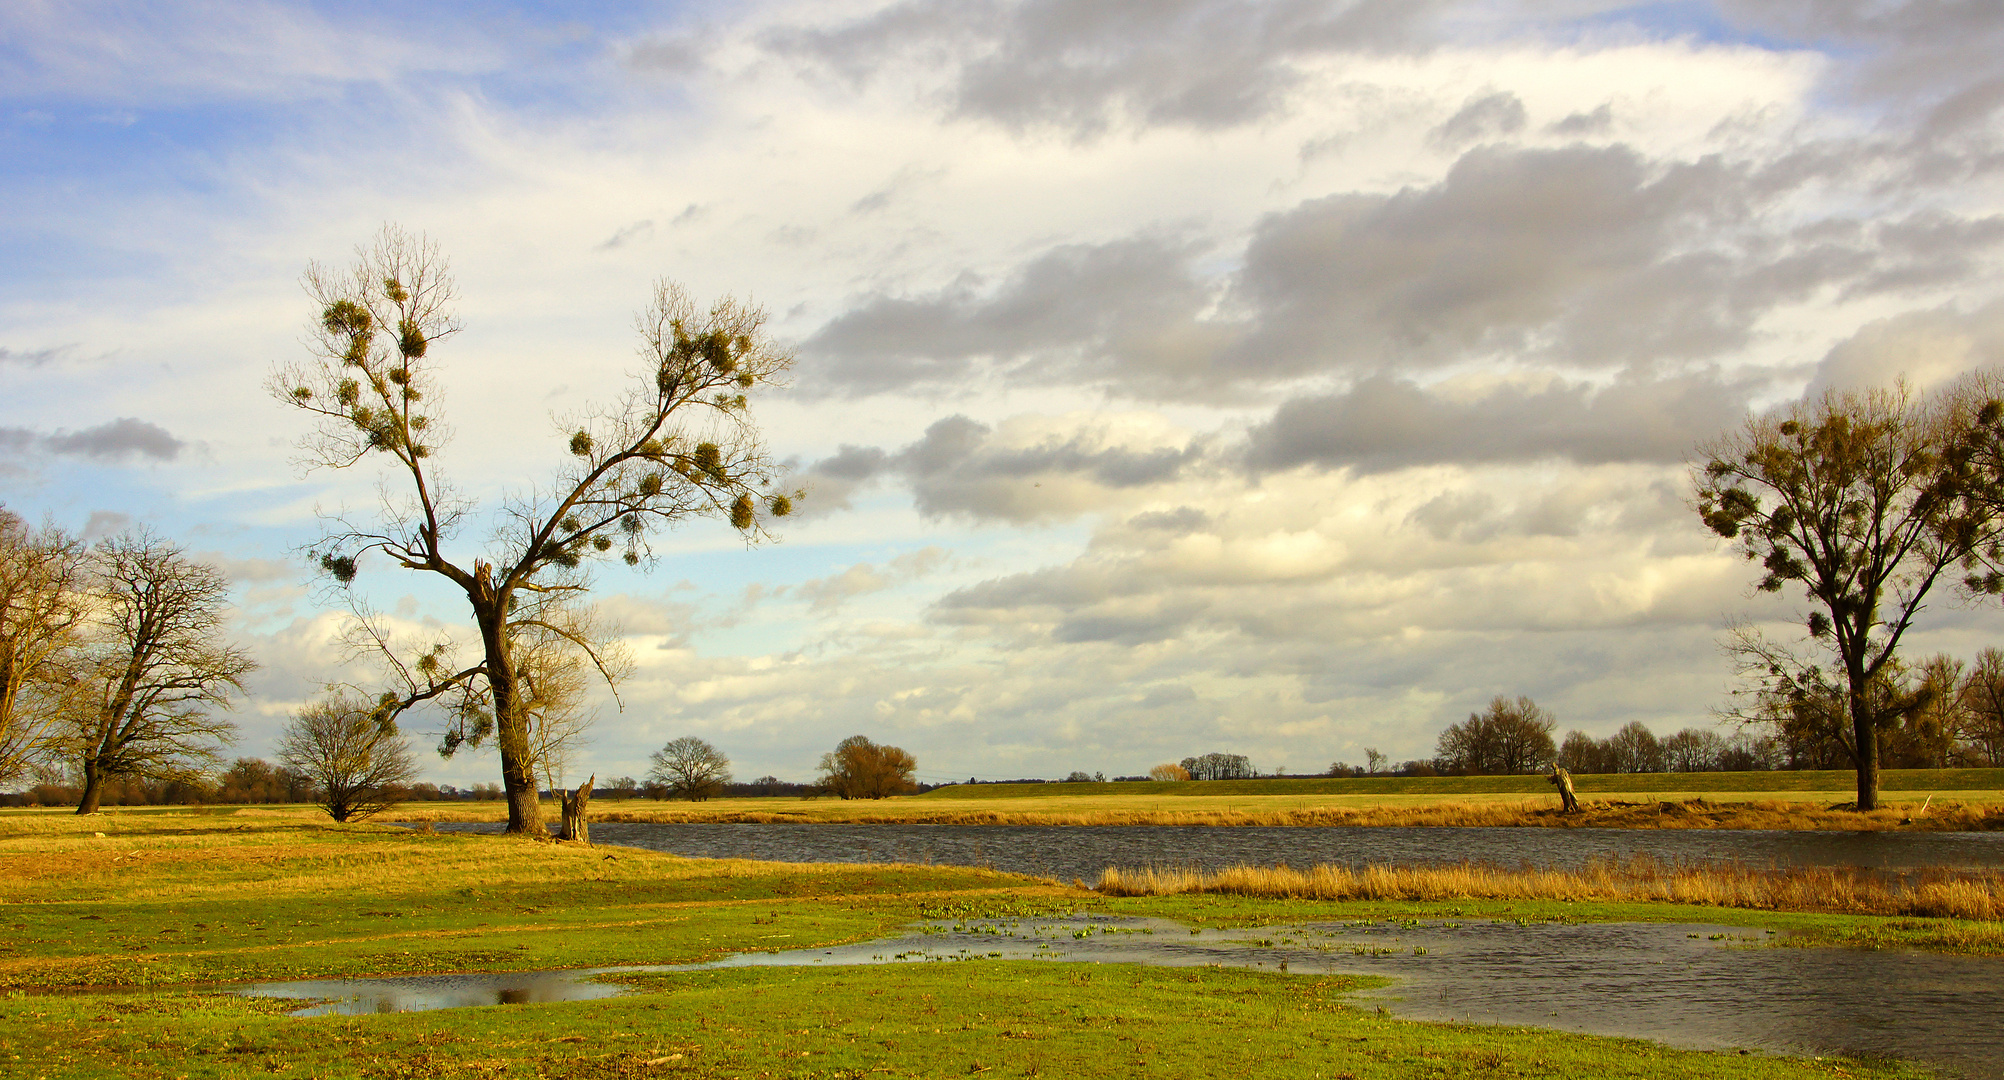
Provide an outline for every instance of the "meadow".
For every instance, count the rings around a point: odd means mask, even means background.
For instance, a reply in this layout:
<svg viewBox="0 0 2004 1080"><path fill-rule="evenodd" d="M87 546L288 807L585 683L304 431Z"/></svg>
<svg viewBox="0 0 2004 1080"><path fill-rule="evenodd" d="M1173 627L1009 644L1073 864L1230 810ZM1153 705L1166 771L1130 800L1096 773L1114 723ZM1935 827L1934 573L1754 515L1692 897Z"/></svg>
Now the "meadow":
<svg viewBox="0 0 2004 1080"><path fill-rule="evenodd" d="M1262 925L1291 920L1418 917L1704 921L1799 932L1815 939L1999 952L1997 925L1944 918L1681 905L1614 896L1507 893L1496 882L1427 894L1393 889L1343 898L1201 881L1118 896L982 870L949 867L810 865L688 859L642 851L329 822L300 809L7 814L0 830L0 1073L26 1077L469 1076L675 1076L812 1077L1016 1075L1363 1077L1542 1075L1633 1077L1898 1077L1925 1074L1908 1064L1672 1050L1643 1042L1529 1030L1400 1020L1346 1001L1363 980L1213 968L1160 968L1007 961L859 968L744 969L626 976L635 993L600 1001L356 1017L290 1018L287 1004L226 995L219 985L254 980L696 962L742 951L798 949L875 939L918 920L1096 911L1164 916L1199 926Z"/></svg>
<svg viewBox="0 0 2004 1080"><path fill-rule="evenodd" d="M593 801L593 820L620 822L803 822L1061 825L1482 826L1880 830L1983 830L2004 828L2004 769L1888 770L1884 775L1882 808L1863 814L1845 808L1855 796L1849 772L1767 772L1582 775L1575 779L1584 812L1562 815L1554 789L1542 776L1287 778L1223 781L950 785L918 795L881 800L777 797L668 802L643 799ZM506 806L498 802L411 803L396 812L401 820L473 822L506 820Z"/></svg>

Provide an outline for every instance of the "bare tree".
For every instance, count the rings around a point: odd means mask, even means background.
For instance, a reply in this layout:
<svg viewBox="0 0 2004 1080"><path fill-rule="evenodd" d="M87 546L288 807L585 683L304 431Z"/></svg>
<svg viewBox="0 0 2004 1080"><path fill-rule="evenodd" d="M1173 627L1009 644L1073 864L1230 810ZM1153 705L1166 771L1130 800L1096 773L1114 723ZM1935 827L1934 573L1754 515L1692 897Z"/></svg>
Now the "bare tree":
<svg viewBox="0 0 2004 1080"><path fill-rule="evenodd" d="M1889 768L1946 768L1956 763L1964 735L1972 725L1973 715L1965 695L1964 662L1945 654L1936 654L1923 659L1916 667L1900 669L1903 696L1913 704L1897 717L1897 723L1885 734L1882 752Z"/></svg>
<svg viewBox="0 0 2004 1080"><path fill-rule="evenodd" d="M278 754L285 767L316 782L318 803L339 823L365 818L394 806L403 796L403 788L416 779L418 770L405 737L381 720L374 703L345 689L302 708L289 722L278 745Z"/></svg>
<svg viewBox="0 0 2004 1080"><path fill-rule="evenodd" d="M1978 764L1990 767L2004 766L2004 651L1987 647L1980 654L1966 676L1963 694L1971 713L1969 726L1965 738L1969 752Z"/></svg>
<svg viewBox="0 0 2004 1080"><path fill-rule="evenodd" d="M844 740L831 752L823 756L820 766L823 786L843 799L879 799L916 790L912 774L916 766L914 757L902 748L876 744L864 736L858 735Z"/></svg>
<svg viewBox="0 0 2004 1080"><path fill-rule="evenodd" d="M572 645L572 636L602 643L596 649L600 662L613 681L621 679L632 670L628 652L594 621L589 608L568 615L561 621L571 629L571 636L554 633L540 626L529 626L517 639L517 658L528 737L528 751L548 790L559 793L568 785L569 769L588 742L587 732L598 716L587 700L594 673L585 652Z"/></svg>
<svg viewBox="0 0 2004 1080"><path fill-rule="evenodd" d="M220 643L229 584L218 570L189 560L181 548L143 531L104 541L92 553L93 601L97 616L81 673L81 686L59 724L62 751L77 764L85 780L77 813L96 813L105 780L113 776L185 781L219 760L221 747L235 740L235 724L214 710L230 707L256 663L242 650Z"/></svg>
<svg viewBox="0 0 2004 1080"><path fill-rule="evenodd" d="M1664 770L1664 753L1661 743L1650 729L1639 721L1630 721L1604 742L1613 767L1607 771L1625 773L1659 772Z"/></svg>
<svg viewBox="0 0 2004 1080"><path fill-rule="evenodd" d="M85 576L86 551L82 543L50 525L33 531L17 516L0 507L0 783L12 782L52 749L51 740L75 678L88 613Z"/></svg>
<svg viewBox="0 0 2004 1080"><path fill-rule="evenodd" d="M1694 728L1687 728L1663 739L1662 744L1667 771L1686 773L1717 771L1721 754L1726 750L1726 742L1716 731Z"/></svg>
<svg viewBox="0 0 2004 1080"><path fill-rule="evenodd" d="M1756 720L1777 701L1813 709L1832 692L1838 695L1846 728L1840 741L1856 769L1857 807L1866 811L1878 805L1881 732L1914 702L1888 692L1884 672L1934 587L1958 565L1995 546L1997 512L1971 498L1974 423L1966 404L1953 398L1919 403L1903 388L1852 393L1831 392L1773 415L1750 418L1741 430L1700 449L1705 463L1695 471L1696 508L1705 525L1763 569L1756 588L1773 593L1797 583L1811 604L1800 644L1771 642L1742 627L1730 646L1759 708L1729 714ZM2004 577L1987 580L2004 590Z"/></svg>
<svg viewBox="0 0 2004 1080"><path fill-rule="evenodd" d="M1465 723L1448 726L1439 737L1437 745L1438 761L1443 770L1479 774L1520 774L1541 771L1554 761L1557 753L1551 737L1556 720L1526 695L1512 699L1498 694L1481 714L1471 714Z"/></svg>
<svg viewBox="0 0 2004 1080"><path fill-rule="evenodd" d="M590 584L585 564L616 552L632 565L650 558L649 534L696 517L719 517L752 541L767 536L761 515L784 516L792 499L768 489L776 472L747 413L747 391L782 379L791 357L765 340L763 310L726 299L701 312L678 286L662 282L638 322L645 362L634 384L611 405L561 424L557 437L568 459L544 484L506 500L492 522L493 542L484 556L448 553L476 508L444 479L436 460L448 434L435 409L434 347L460 329L452 313L453 282L435 244L388 226L347 273L311 265L304 281L315 302L313 360L276 370L269 386L277 397L308 414L316 427L304 444L308 466L345 468L366 460L383 462L395 483L372 521L337 520L315 551L321 566L352 593L360 559L375 554L404 569L440 576L464 594L480 644L477 662L455 663L449 642L436 642L413 662L397 657L386 634L369 631L402 683L377 706L387 716L426 701L444 705L450 721L442 751L495 738L513 833L544 834L518 645L524 633L536 628L569 642L610 684L617 681L603 639L553 617L552 606L575 612Z"/></svg>
<svg viewBox="0 0 2004 1080"><path fill-rule="evenodd" d="M1574 730L1568 732L1556 750L1555 764L1573 774L1607 773L1615 771L1609 764L1610 753L1604 742L1596 739L1582 731Z"/></svg>
<svg viewBox="0 0 2004 1080"><path fill-rule="evenodd" d="M662 786L668 798L683 798L692 801L703 801L718 794L731 779L729 758L705 740L692 736L684 736L670 741L651 755L652 766L647 777L650 782Z"/></svg>
<svg viewBox="0 0 2004 1080"><path fill-rule="evenodd" d="M1152 767L1149 774L1152 780L1167 782L1186 781L1190 779L1190 774L1182 765L1173 763L1165 763Z"/></svg>

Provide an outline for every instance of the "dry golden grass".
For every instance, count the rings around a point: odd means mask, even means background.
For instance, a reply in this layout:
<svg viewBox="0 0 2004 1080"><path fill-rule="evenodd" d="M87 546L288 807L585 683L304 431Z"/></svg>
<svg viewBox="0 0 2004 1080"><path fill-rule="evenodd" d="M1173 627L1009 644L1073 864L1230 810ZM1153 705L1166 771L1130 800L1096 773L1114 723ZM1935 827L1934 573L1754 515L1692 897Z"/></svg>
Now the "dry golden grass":
<svg viewBox="0 0 2004 1080"><path fill-rule="evenodd" d="M651 852L623 852L610 860L606 849L562 843L508 843L364 823L342 825L302 811L294 823L263 816L254 823L234 823L224 814L134 814L79 818L73 815L0 818L0 904L111 897L132 902L228 899L252 881L262 898L423 893L446 881L479 882L482 889L559 887L587 880L658 884L683 879L787 879L825 867L731 859L695 860Z"/></svg>
<svg viewBox="0 0 2004 1080"><path fill-rule="evenodd" d="M1192 797L1186 796L1108 795L1031 797L1006 800L894 799L879 801L808 800L777 798L674 803L640 800L594 803L590 817L597 822L692 823L822 823L1089 826L1094 825L1587 827L1839 830L1848 831L2004 829L2004 806L1992 792L1945 792L1890 804L1867 814L1829 808L1848 794L1838 792L1730 793L1671 793L1589 797L1581 814L1561 814L1555 797L1507 794L1334 796L1310 795ZM500 803L423 803L398 808L392 816L400 821L489 822L506 820L506 806Z"/></svg>
<svg viewBox="0 0 2004 1080"><path fill-rule="evenodd" d="M1668 865L1643 856L1620 862L1599 862L1577 871L1502 868L1472 864L1430 868L1373 866L1358 870L1322 865L1303 871L1283 867L1240 867L1217 871L1106 869L1097 887L1105 895L1124 896L1217 893L1289 899L1427 901L1493 899L1592 902L1660 902L1762 910L1943 918L1991 921L2004 917L2004 876L1996 872L1930 870L1910 876L1850 868L1792 868L1761 870L1729 865Z"/></svg>

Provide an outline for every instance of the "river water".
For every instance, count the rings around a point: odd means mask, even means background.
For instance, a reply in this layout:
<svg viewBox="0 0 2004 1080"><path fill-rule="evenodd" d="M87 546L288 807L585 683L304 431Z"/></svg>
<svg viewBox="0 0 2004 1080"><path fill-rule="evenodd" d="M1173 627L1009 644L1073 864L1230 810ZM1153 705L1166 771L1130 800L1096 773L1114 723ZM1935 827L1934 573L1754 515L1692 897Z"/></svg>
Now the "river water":
<svg viewBox="0 0 2004 1080"><path fill-rule="evenodd" d="M2004 833L1496 828L1093 826L604 823L591 826L593 841L699 857L846 863L894 862L976 866L1091 884L1105 868L1186 867L1213 871L1239 865L1437 865L1467 862L1568 869L1593 861L1648 856L1669 863L1734 862L1749 866L1836 866L1899 870L1927 867L2004 868ZM500 832L501 824L439 824L440 830Z"/></svg>
<svg viewBox="0 0 2004 1080"><path fill-rule="evenodd" d="M300 1015L405 1011L447 1007L605 998L624 991L591 976L614 971L694 971L708 968L1025 960L1177 966L1224 965L1303 975L1338 973L1389 976L1392 985L1356 994L1352 1001L1416 1019L1451 1019L1653 1039L1679 1046L1792 1053L1892 1056L1929 1062L1976 1080L2004 1080L2004 960L1914 952L1765 947L1766 932L1704 925L1465 922L1335 922L1196 932L1168 920L1079 915L1041 920L971 920L918 926L899 938L819 950L744 954L704 965L266 984L243 989L253 995L319 1000Z"/></svg>

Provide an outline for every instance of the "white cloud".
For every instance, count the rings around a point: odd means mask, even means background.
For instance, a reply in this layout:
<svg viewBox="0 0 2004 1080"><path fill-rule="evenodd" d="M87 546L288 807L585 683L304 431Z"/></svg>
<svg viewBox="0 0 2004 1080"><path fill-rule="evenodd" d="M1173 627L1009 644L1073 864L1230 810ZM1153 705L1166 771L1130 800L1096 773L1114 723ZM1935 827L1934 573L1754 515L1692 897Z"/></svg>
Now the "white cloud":
<svg viewBox="0 0 2004 1080"><path fill-rule="evenodd" d="M762 4L583 26L419 13L394 20L291 6L18 5L0 17L14 165L0 167L12 217L0 311L9 509L71 522L142 521L230 559L246 585L244 633L266 659L255 715L276 716L343 669L314 595L272 568L315 532L315 513L377 505L371 472L298 474L289 462L295 424L261 389L270 362L297 355L306 307L295 276L396 220L438 237L459 272L467 331L438 350L455 437L438 465L483 506L528 490L564 455L557 415L616 395L633 362L629 318L657 274L763 301L800 353L796 387L759 413L810 494L781 545L746 553L729 530L693 527L669 539L655 579L608 571L601 592L640 657L624 714L605 711L593 750L599 774L638 773L646 752L677 733L713 735L747 774L802 776L834 740L861 731L910 746L942 776L1124 771L1214 748L1305 769L1376 746L1400 758L1427 753L1435 730L1498 692L1530 692L1582 727L1703 722L1725 679L1710 641L1722 614L1759 608L1684 506L1683 453L1750 407L1903 371L1923 385L1997 359L2004 206L1993 55L2001 20L1980 5L1792 4L1732 0L1686 9L1314 0L1302 3L871 2ZM383 574L384 599L414 592L414 619L458 620L453 598ZM439 775L482 780L485 764L460 760Z"/></svg>

